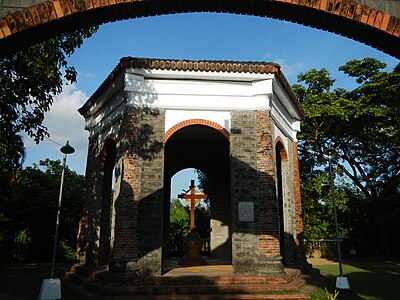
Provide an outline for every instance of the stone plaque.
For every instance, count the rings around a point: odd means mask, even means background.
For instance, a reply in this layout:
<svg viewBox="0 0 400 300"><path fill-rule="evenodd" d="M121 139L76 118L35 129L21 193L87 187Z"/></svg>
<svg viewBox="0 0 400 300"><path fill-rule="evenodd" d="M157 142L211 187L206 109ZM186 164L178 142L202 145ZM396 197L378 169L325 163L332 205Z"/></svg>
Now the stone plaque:
<svg viewBox="0 0 400 300"><path fill-rule="evenodd" d="M254 222L254 202L240 202L238 203L239 217L239 221L248 222Z"/></svg>

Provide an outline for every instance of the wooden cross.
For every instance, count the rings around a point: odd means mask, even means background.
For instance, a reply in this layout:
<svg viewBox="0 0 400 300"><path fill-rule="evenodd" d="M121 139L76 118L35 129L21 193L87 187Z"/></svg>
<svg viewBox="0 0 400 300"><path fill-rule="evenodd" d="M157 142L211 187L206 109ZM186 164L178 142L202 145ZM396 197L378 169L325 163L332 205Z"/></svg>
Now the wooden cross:
<svg viewBox="0 0 400 300"><path fill-rule="evenodd" d="M178 195L178 198L185 199L189 206L190 212L190 229L193 229L195 226L195 208L201 199L204 199L208 197L207 194L199 194L195 187L195 183L194 185L195 180L191 180L191 185L186 193Z"/></svg>

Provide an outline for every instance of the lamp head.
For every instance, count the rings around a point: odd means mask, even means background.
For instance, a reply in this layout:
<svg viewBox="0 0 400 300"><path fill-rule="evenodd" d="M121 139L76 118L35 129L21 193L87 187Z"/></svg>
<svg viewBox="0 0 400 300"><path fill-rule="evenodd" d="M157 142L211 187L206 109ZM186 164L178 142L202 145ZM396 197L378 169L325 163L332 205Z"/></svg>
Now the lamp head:
<svg viewBox="0 0 400 300"><path fill-rule="evenodd" d="M326 149L323 154L324 158L328 159L332 159L336 157L337 157L337 153L335 149L331 148L327 149Z"/></svg>
<svg viewBox="0 0 400 300"><path fill-rule="evenodd" d="M71 154L75 152L75 149L71 146L69 145L69 141L67 141L66 145L60 148L60 151L65 154Z"/></svg>

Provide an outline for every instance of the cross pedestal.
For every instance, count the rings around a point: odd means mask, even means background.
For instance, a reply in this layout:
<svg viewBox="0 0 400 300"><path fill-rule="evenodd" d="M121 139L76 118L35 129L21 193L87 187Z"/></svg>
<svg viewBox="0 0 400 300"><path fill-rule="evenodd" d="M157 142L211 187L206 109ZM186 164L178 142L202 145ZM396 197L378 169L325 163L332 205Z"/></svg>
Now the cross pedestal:
<svg viewBox="0 0 400 300"><path fill-rule="evenodd" d="M196 191L194 183L194 180L191 180L191 185L188 191L184 194L178 195L178 198L184 199L188 203L190 211L190 229L191 231L184 241L185 254L182 260L178 261L179 264L189 266L202 265L206 264L201 255L202 241L199 234L195 230L195 207L197 206L201 199L207 198L207 194L201 194Z"/></svg>

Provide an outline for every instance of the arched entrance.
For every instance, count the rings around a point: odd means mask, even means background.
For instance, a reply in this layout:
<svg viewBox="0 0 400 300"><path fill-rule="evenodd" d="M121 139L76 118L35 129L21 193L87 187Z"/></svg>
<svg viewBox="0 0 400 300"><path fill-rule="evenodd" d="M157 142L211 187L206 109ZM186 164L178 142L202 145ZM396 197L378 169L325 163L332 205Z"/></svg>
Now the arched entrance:
<svg viewBox="0 0 400 300"><path fill-rule="evenodd" d="M297 234L297 226L301 224L296 224L295 219L296 211L295 206L297 205L296 201L295 192L292 187L297 185L295 183L296 180L294 174L291 170L292 163L290 162L292 158L289 157L287 148L284 141L280 136L275 141L275 156L276 176L277 198L278 199L279 219L280 253L282 257L282 262L287 266L291 266L297 263L296 259L298 250L296 246Z"/></svg>
<svg viewBox="0 0 400 300"><path fill-rule="evenodd" d="M116 156L116 144L113 138L108 138L105 142L102 149L100 158L102 162L102 180L103 178L102 187L101 209L100 218L100 232L99 245L98 264L101 265L108 264L110 259L111 242L111 238L112 232L111 225L113 222L111 218L111 208L113 205L113 172L115 164Z"/></svg>
<svg viewBox="0 0 400 300"><path fill-rule="evenodd" d="M189 167L198 169L205 173L208 179L211 219L210 225L211 229L210 240L211 256L216 259L220 259L226 261L231 261L231 235L232 231L231 224L230 174L230 169L229 140L217 130L211 127L204 125L195 125L193 124L179 129L169 136L165 144L164 173L164 187L170 186L171 179L174 174L181 170ZM164 212L164 228L169 228L168 224L170 193L169 189L165 189ZM168 254L168 232L164 231L163 253L164 259Z"/></svg>
<svg viewBox="0 0 400 300"><path fill-rule="evenodd" d="M280 233L280 253L282 257L282 261L285 265L286 262L285 243L285 226L284 222L285 216L284 210L283 187L283 167L282 165L284 161L287 161L287 156L282 143L278 142L275 147L276 161L277 186L277 194L279 206L279 211L280 219L279 217Z"/></svg>

